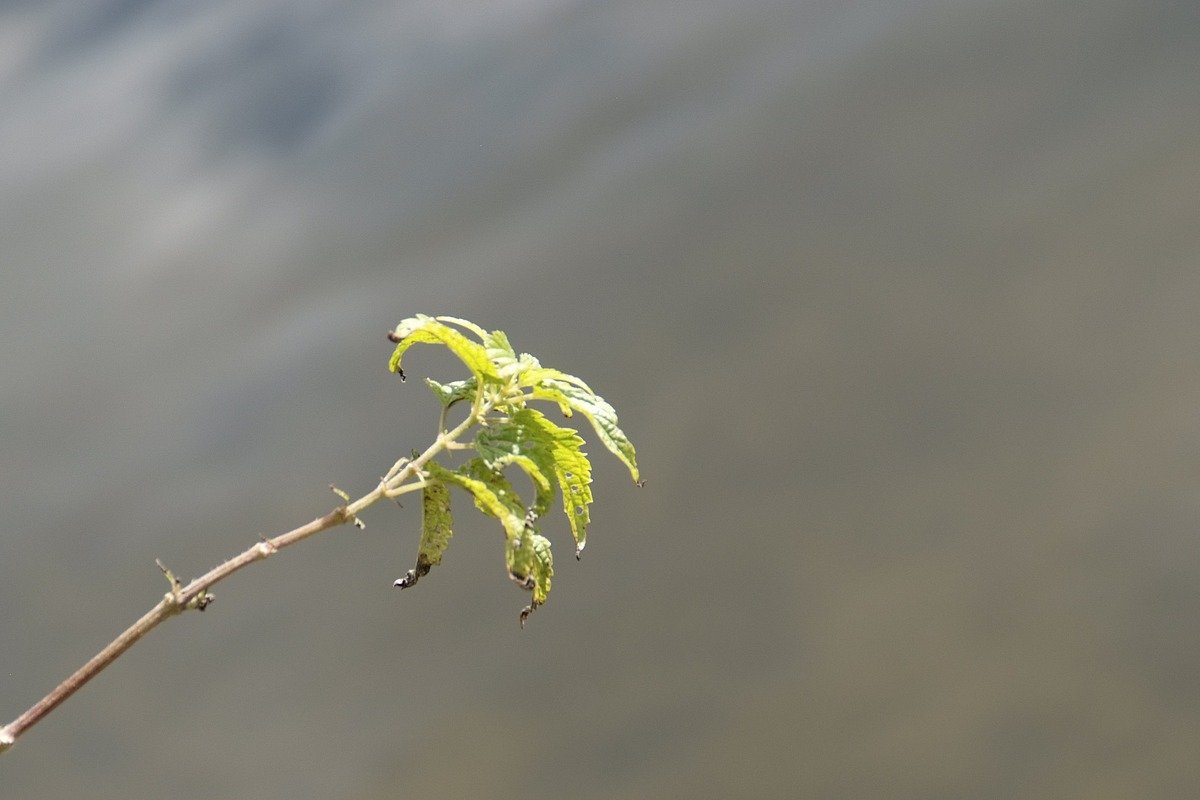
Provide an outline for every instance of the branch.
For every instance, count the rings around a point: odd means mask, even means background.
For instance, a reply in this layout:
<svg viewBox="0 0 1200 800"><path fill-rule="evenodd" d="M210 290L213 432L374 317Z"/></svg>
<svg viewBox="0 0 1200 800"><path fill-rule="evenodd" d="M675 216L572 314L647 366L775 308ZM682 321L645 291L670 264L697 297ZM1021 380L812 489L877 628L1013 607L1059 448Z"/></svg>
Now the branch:
<svg viewBox="0 0 1200 800"><path fill-rule="evenodd" d="M358 514L381 499L392 499L409 492L422 491L422 534L415 569L394 584L404 589L439 562L453 532L448 486L467 491L480 511L500 521L505 537L504 558L509 577L532 596L519 618L523 624L530 612L546 601L554 572L550 541L541 535L536 524L559 493L576 546L576 557L585 545L591 500L591 466L577 431L559 426L528 405L529 400L555 403L566 417L577 411L591 423L601 443L627 466L635 483L641 486L634 447L618 426L614 409L577 377L543 365L530 354L517 354L502 331L489 332L461 318L417 316L402 320L387 338L396 344L388 367L404 379L401 363L404 353L416 343L445 345L472 372L469 378L448 384L426 381L443 405L436 439L422 454L397 460L372 491L352 502L345 492L330 486L346 503L292 531L259 542L185 585L158 562L171 587L162 600L62 683L0 731L0 753L165 620L191 608L202 611L213 601L210 588L239 570L321 532L350 522L362 528ZM522 470L533 482L533 503L524 503L503 472L509 466ZM433 460L440 452L475 449L475 456L453 471ZM470 397L472 407L464 420L451 430L445 430L447 407ZM477 424L483 427L472 444L460 443L459 438Z"/></svg>
<svg viewBox="0 0 1200 800"><path fill-rule="evenodd" d="M48 694L9 724L0 729L0 754L12 747L20 736L79 690L162 622L188 609L203 610L214 599L208 590L217 583L252 563L268 558L283 549L324 531L351 522L361 525L357 514L384 497L394 497L408 489L403 482L420 475L422 468L472 426L490 406L478 406L456 429L441 433L426 451L397 470L393 468L374 490L360 498L290 531L261 541L183 586L169 571L162 568L172 586L162 600Z"/></svg>
<svg viewBox="0 0 1200 800"><path fill-rule="evenodd" d="M10 748L21 735L80 689L162 622L188 608L202 609L213 599L206 590L221 580L249 564L270 556L280 548L344 523L349 519L344 506L276 538L262 541L183 587L175 585L162 600L48 694L0 731L0 753Z"/></svg>

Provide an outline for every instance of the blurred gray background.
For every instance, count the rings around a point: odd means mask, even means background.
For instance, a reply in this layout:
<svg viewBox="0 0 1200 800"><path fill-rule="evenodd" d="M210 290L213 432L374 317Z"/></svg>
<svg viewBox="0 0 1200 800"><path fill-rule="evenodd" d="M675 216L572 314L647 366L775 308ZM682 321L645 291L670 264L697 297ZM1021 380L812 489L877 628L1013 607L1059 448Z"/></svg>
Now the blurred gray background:
<svg viewBox="0 0 1200 800"><path fill-rule="evenodd" d="M649 482L640 491L598 445L591 547L577 565L564 523L549 524L559 563L551 602L519 630L522 595L504 576L496 526L465 511L445 563L411 592L390 588L414 558L419 522L414 506L372 508L365 531L333 531L220 584L216 606L162 627L0 757L0 796L7 798L767 798L1187 798L1200 786L1200 218L1200 5L1140 0L789 1L497 0L395 2L73 0L0 6L0 719L11 720L163 595L156 556L187 577L334 506L328 483L362 494L397 457L430 441L437 405L419 382L388 375L386 329L411 313L452 313L507 331L517 347L586 379L617 407ZM410 376L459 377L454 362L427 348L413 351Z"/></svg>

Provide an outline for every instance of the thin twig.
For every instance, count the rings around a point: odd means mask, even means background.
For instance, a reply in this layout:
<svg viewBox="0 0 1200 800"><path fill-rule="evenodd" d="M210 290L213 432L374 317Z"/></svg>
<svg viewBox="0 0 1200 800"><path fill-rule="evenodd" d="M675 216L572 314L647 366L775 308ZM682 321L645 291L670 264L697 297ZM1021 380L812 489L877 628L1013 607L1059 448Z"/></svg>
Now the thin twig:
<svg viewBox="0 0 1200 800"><path fill-rule="evenodd" d="M385 497L393 497L409 489L401 485L415 476L420 479L422 468L439 453L447 448L489 410L490 406L478 399L471 414L453 430L440 433L432 445L416 458L390 470L387 477L371 492L299 527L269 539L264 538L246 550L183 586L159 563L172 585L162 600L37 703L0 730L0 754L9 749L21 735L74 694L162 622L188 609L203 610L213 598L208 591L212 586L248 565L267 558L281 550L326 530L357 520L358 513Z"/></svg>
<svg viewBox="0 0 1200 800"><path fill-rule="evenodd" d="M247 565L265 558L282 548L325 530L343 524L349 520L345 507L341 507L300 527L271 539L256 544L186 585L166 593L161 601L52 691L0 731L0 753L9 748L25 732L76 692L162 622L188 608L199 608L210 587Z"/></svg>

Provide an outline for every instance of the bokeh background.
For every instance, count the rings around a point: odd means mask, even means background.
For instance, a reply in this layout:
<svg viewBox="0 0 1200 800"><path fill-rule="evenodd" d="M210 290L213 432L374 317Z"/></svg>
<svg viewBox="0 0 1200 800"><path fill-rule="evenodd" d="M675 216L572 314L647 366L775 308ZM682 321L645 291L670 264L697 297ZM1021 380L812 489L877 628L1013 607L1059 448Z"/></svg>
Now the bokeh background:
<svg viewBox="0 0 1200 800"><path fill-rule="evenodd" d="M505 579L495 524L464 513L446 562L411 592L390 587L414 559L419 519L414 505L371 509L365 531L334 531L222 583L213 609L163 626L0 758L0 796L7 798L726 798L1194 798L1200 775L1200 5L1146 0L592 1L67 0L3 4L0 27L0 718L11 720L155 602L165 589L155 557L187 577L335 505L327 483L361 494L395 458L430 440L437 406L419 382L388 375L386 329L415 312L456 314L508 332L518 347L585 378L618 408L649 483L640 491L598 445L591 547L577 565L563 523L550 524L559 563L551 602L519 630L522 594ZM410 376L457 377L454 363L427 348L413 352Z"/></svg>

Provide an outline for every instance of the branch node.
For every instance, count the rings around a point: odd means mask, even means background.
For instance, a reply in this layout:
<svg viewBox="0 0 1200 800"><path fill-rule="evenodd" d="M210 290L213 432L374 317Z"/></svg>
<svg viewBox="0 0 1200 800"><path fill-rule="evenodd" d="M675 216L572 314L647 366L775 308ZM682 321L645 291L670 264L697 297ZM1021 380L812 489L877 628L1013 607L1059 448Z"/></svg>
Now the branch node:
<svg viewBox="0 0 1200 800"><path fill-rule="evenodd" d="M278 548L270 540L264 536L260 534L260 543L256 547L258 554L263 558L268 557L278 552Z"/></svg>
<svg viewBox="0 0 1200 800"><path fill-rule="evenodd" d="M386 475L381 478L381 483L385 483L396 475L409 463L410 459L406 457L402 457L389 469Z"/></svg>
<svg viewBox="0 0 1200 800"><path fill-rule="evenodd" d="M186 608L193 609L203 612L211 603L215 601L215 595L209 593L205 590L202 590L186 604Z"/></svg>
<svg viewBox="0 0 1200 800"><path fill-rule="evenodd" d="M342 523L348 522L352 523L354 527L360 530L365 529L365 523L356 515L350 513L347 506L342 506L335 509L335 513L339 517Z"/></svg>
<svg viewBox="0 0 1200 800"><path fill-rule="evenodd" d="M340 512L343 521L350 522L360 530L365 529L365 523L355 515L349 514L346 505L337 510ZM329 488L349 505L351 499L348 493L340 489L331 483Z"/></svg>

